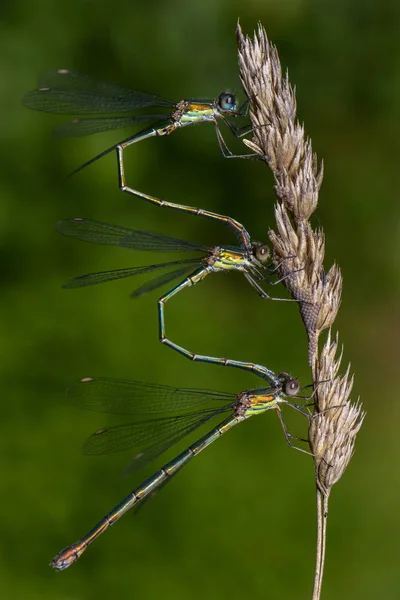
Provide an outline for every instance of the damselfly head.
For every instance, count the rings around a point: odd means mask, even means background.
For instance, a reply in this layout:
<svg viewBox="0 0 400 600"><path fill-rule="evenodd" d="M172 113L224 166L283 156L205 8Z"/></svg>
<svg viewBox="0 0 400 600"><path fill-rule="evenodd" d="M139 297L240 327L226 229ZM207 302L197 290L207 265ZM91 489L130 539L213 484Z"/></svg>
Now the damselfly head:
<svg viewBox="0 0 400 600"><path fill-rule="evenodd" d="M218 106L222 111L235 112L237 111L237 101L236 97L234 93L229 91L224 91L226 92L221 93L219 97L217 102Z"/></svg>

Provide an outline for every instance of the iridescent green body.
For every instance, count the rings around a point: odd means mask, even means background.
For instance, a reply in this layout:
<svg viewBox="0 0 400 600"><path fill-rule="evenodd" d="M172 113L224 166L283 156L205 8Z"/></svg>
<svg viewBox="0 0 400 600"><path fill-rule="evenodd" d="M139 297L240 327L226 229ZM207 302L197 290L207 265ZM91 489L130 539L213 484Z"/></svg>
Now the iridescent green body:
<svg viewBox="0 0 400 600"><path fill-rule="evenodd" d="M247 102L239 109L235 94L229 91L222 92L216 99L191 99L174 102L159 96L125 88L117 84L104 82L67 69L62 69L49 73L42 78L37 89L27 93L23 99L23 104L30 109L58 114L84 115L60 126L55 133L58 137L77 137L131 126L147 120L157 120L154 124L123 140L99 154L76 169L73 174L113 151L117 150L119 181L120 189L161 206L187 213L198 215L224 223L233 230L248 248L250 243L241 224L231 218L209 211L179 204L162 201L137 191L126 185L124 171L123 152L128 146L152 137L169 135L180 128L208 121L214 125L219 145L223 156L227 158L241 157L247 158L255 155L234 155L227 146L219 128L219 122L222 121L236 137L241 137L250 131L249 127L237 128L226 117L244 117L247 110ZM147 107L159 107L170 110L167 114L163 113L122 116L93 117L89 115L128 112Z"/></svg>
<svg viewBox="0 0 400 600"><path fill-rule="evenodd" d="M268 279L273 271L268 265L269 249L265 244L249 241L250 250L246 247L225 246L207 247L160 234L137 230L87 219L74 218L57 223L58 232L85 241L102 245L117 246L138 250L199 252L203 254L201 258L187 259L145 266L120 269L84 275L70 280L64 287L81 287L144 274L163 269L173 268L174 269L148 281L133 292L132 297L141 296L177 279L182 280L158 300L159 324L159 335L161 342L193 361L207 362L218 365L220 360L195 354L167 339L165 323L165 303L179 292L200 282L212 273L237 271L242 273L261 298L275 300L287 300L270 296L261 286L259 282L265 281L272 285L278 282ZM246 231L246 238L251 238Z"/></svg>
<svg viewBox="0 0 400 600"><path fill-rule="evenodd" d="M241 117L246 115L247 103L238 109L235 93L224 91L215 99L191 99L175 102L156 95L125 88L121 85L102 81L68 69L60 69L45 75L40 81L37 89L27 93L23 98L23 104L32 109L57 114L91 115L129 112L148 107L157 107L169 109L169 113L144 114L124 116L91 117L77 118L61 126L55 133L60 137L75 137L127 127L148 120L157 120L153 127L148 127L113 146L78 168L78 171L118 147L124 148L149 137L168 135L179 128L203 122L212 122L216 128L217 138L223 154L230 157L234 155L227 147L219 130L218 120L222 120L236 137L241 137L240 130L227 120L226 116Z"/></svg>
<svg viewBox="0 0 400 600"><path fill-rule="evenodd" d="M234 366L251 372L269 381L272 386L241 392L235 396L206 390L183 390L124 381L85 378L72 389L77 404L92 410L101 409L111 412L123 412L119 398L123 394L130 399L129 414L135 414L132 401L140 394L149 392L150 404L138 404L137 411L142 417L147 414L146 407L150 415L162 404L166 413L173 411L174 402L180 404L181 409L198 406L200 401L209 407L199 410L183 412L181 416L157 418L157 426L161 427L164 420L171 439L165 442L165 433L161 432L162 444L153 441L154 445L136 454L135 459L144 462L155 457L172 445L214 417L228 411L232 413L218 425L157 471L143 483L136 488L102 519L80 540L64 549L56 555L50 565L57 570L64 570L76 561L92 542L96 539L133 507L153 494L164 485L187 463L234 426L254 416L275 408L281 422L286 439L291 446L290 436L283 420L280 405L285 403L308 417L302 408L290 401L299 392L299 383L284 373L276 375L264 366L224 359L227 366ZM100 430L88 439L89 447L96 453L118 449L136 445L139 437L143 445L143 435L140 429L132 429L132 444L127 443L129 436L129 428L122 426ZM222 402L224 406L217 408L209 408L211 400ZM113 402L118 403L114 411L112 407ZM94 387L95 394L91 393L90 386ZM176 430L170 427L176 422ZM232 401L226 403L230 396Z"/></svg>

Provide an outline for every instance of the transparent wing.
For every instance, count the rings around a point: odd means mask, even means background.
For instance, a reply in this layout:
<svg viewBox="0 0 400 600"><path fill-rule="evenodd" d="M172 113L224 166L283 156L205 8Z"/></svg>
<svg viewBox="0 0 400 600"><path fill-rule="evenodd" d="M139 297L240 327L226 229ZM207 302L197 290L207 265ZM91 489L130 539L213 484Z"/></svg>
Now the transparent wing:
<svg viewBox="0 0 400 600"><path fill-rule="evenodd" d="M112 427L100 430L89 437L83 445L84 454L99 455L117 452L129 449L133 450L134 456L124 471L125 476L143 467L211 419L216 416L231 409L230 403L223 408L215 409L207 409L173 417L167 417Z"/></svg>
<svg viewBox="0 0 400 600"><path fill-rule="evenodd" d="M234 395L209 390L183 389L131 381L102 378L86 378L67 389L67 400L78 407L90 410L123 414L130 414L138 418L133 422L99 430L88 438L84 445L84 452L88 454L100 454L111 453L133 448L134 457L124 473L132 472L142 467L212 418L233 408ZM205 406L205 408L193 411L192 409L199 406ZM151 418L142 418L150 415Z"/></svg>
<svg viewBox="0 0 400 600"><path fill-rule="evenodd" d="M59 138L70 137L80 137L97 133L131 127L141 122L156 119L160 120L160 113L158 114L135 115L124 117L111 117L74 119L63 124L54 130L54 136ZM168 122L164 119L157 124ZM168 118L167 113L164 117Z"/></svg>
<svg viewBox="0 0 400 600"><path fill-rule="evenodd" d="M101 245L126 247L131 249L149 251L160 251L164 252L173 251L189 251L198 250L206 253L209 249L205 246L196 244L161 234L141 230L137 230L84 218L73 218L60 221L56 224L57 231L65 235L84 241Z"/></svg>
<svg viewBox="0 0 400 600"><path fill-rule="evenodd" d="M215 400L222 402L232 399L234 395L212 390L188 388L178 388L164 385L145 383L136 381L97 377L86 377L73 384L67 389L66 396L67 402L82 409L113 414L135 415L146 416L154 414L172 414L210 403Z"/></svg>
<svg viewBox="0 0 400 600"><path fill-rule="evenodd" d="M65 283L62 287L67 289L94 285L129 277L146 274L157 270L167 268L176 265L187 264L191 265L164 275L165 283L178 277L182 273L192 272L195 265L199 265L198 259L189 259L184 261L175 261L152 265L126 268L87 274L72 279ZM136 296L141 295L152 289L155 289L163 284L163 282L157 283L151 287L149 282L147 291L134 292L132 295ZM157 281L161 278L157 278L151 281ZM138 291L145 287L141 286Z"/></svg>
<svg viewBox="0 0 400 600"><path fill-rule="evenodd" d="M26 94L23 99L23 104L31 109L59 114L98 114L112 112L123 112L145 107L156 106L173 108L175 103L153 94L149 94L135 90L131 90L117 84L104 82L70 70L62 69L47 74L39 81L39 88Z"/></svg>
<svg viewBox="0 0 400 600"><path fill-rule="evenodd" d="M192 274L193 274L193 266L191 267L186 267L167 273L161 275L152 279L141 286L131 293L131 297L138 297L146 294L178 278L184 278ZM201 263L197 262L196 266L201 267Z"/></svg>

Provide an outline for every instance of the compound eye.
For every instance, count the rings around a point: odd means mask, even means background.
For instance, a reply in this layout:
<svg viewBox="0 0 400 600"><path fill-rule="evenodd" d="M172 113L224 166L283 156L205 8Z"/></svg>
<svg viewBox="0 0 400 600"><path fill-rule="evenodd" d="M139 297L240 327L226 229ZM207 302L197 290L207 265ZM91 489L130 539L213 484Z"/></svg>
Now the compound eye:
<svg viewBox="0 0 400 600"><path fill-rule="evenodd" d="M266 245L262 244L258 244L254 246L254 255L256 259L262 263L266 263L270 256L270 251L268 247Z"/></svg>
<svg viewBox="0 0 400 600"><path fill-rule="evenodd" d="M284 389L285 394L288 396L296 396L298 393L300 389L300 385L297 379L288 379L285 384Z"/></svg>
<svg viewBox="0 0 400 600"><path fill-rule="evenodd" d="M219 96L218 103L219 107L223 110L235 110L237 109L236 102L236 98L234 94L230 92L224 92Z"/></svg>

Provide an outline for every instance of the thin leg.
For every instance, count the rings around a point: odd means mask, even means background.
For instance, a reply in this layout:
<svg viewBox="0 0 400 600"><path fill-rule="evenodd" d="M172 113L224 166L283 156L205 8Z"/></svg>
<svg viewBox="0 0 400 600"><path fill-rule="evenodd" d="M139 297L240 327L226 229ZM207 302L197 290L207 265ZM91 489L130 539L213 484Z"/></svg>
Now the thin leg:
<svg viewBox="0 0 400 600"><path fill-rule="evenodd" d="M231 123L230 124L229 128L235 137L239 139L254 131L254 128L251 127L251 125L247 125L240 127L237 126Z"/></svg>
<svg viewBox="0 0 400 600"><path fill-rule="evenodd" d="M241 106L238 111L240 117L246 117L248 113L249 110L250 98L247 98L246 100Z"/></svg>
<svg viewBox="0 0 400 600"><path fill-rule="evenodd" d="M341 405L335 405L327 408L323 410L318 412L314 412L310 417L312 419L316 418L321 415L322 415L327 412L334 409L344 408L347 405L343 404Z"/></svg>
<svg viewBox="0 0 400 600"><path fill-rule="evenodd" d="M118 146L117 150L119 181L119 186L122 191L131 194L158 206L170 208L182 212L199 216L222 223L228 227L233 231L243 247L251 252L251 243L249 234L242 224L230 217L198 208L182 205L164 201L134 189L127 186L125 178L123 156L123 147Z"/></svg>
<svg viewBox="0 0 400 600"><path fill-rule="evenodd" d="M271 285L276 285L282 282L287 278L298 272L300 272L304 270L304 267L301 268L297 269L296 269L285 275L273 282L270 282Z"/></svg>
<svg viewBox="0 0 400 600"><path fill-rule="evenodd" d="M261 298L271 300L287 301L292 302L299 302L298 300L294 299L281 298L269 296L263 289L256 281L253 277L248 274L249 273L244 272L244 275L249 282L252 286L257 292Z"/></svg>
<svg viewBox="0 0 400 600"><path fill-rule="evenodd" d="M293 403L294 402L284 400L280 402L286 404L304 416L308 419L314 418L313 417L313 416L310 412L305 410L300 406ZM298 396L295 397L298 398Z"/></svg>
<svg viewBox="0 0 400 600"><path fill-rule="evenodd" d="M254 131L254 129L250 124L239 127L224 118L224 121L227 126L234 136L239 139L250 133ZM258 153L257 156L259 156Z"/></svg>
<svg viewBox="0 0 400 600"><path fill-rule="evenodd" d="M237 368L250 372L268 381L271 385L276 386L279 382L277 377L274 372L263 366L254 363L246 362L223 358L219 358L196 354L176 344L167 338L165 324L165 303L177 293L183 289L194 285L199 281L208 275L209 271L207 267L202 271L198 272L195 279L189 277L164 296L158 300L159 322L159 337L161 342L190 360L197 362Z"/></svg>
<svg viewBox="0 0 400 600"><path fill-rule="evenodd" d="M233 154L227 145L219 128L218 122L214 121L218 143L222 154L224 158L233 158L258 159L260 155L255 153L245 154ZM239 134L238 129L233 126L227 119L223 118L224 121L232 133L238 138L242 137L248 133L249 131Z"/></svg>
<svg viewBox="0 0 400 600"><path fill-rule="evenodd" d="M304 440L301 438L297 438L291 435L287 427L285 422L281 411L278 405L276 404L275 409L277 413L284 433L287 444L292 448L311 456L313 456L313 454L293 444L291 440L294 439L299 439L306 442L309 440ZM296 409L294 404L293 406L290 402L286 403Z"/></svg>
<svg viewBox="0 0 400 600"><path fill-rule="evenodd" d="M267 267L270 273L273 274L277 272L282 265L286 260L295 259L296 257L296 255L291 255L293 256L290 256L282 258L280 262L275 266L272 264L270 264L272 265ZM299 270L296 270L293 272L297 272Z"/></svg>

